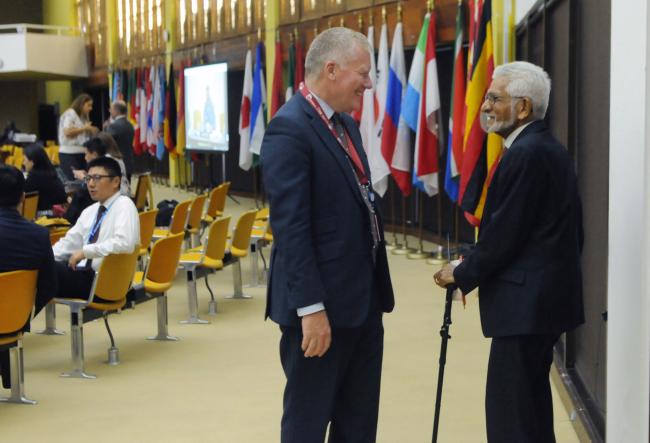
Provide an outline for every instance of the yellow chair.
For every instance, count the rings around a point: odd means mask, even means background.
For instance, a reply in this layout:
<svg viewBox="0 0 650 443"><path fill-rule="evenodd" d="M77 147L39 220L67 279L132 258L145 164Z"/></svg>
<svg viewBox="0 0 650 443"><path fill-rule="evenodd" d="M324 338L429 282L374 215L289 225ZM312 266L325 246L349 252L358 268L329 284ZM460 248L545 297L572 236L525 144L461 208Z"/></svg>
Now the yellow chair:
<svg viewBox="0 0 650 443"><path fill-rule="evenodd" d="M243 294L242 287L241 259L248 255L252 229L257 214L257 210L249 210L240 216L238 220L232 236L232 239L229 251L232 257L234 294L225 298L238 298L236 299L252 298L251 296Z"/></svg>
<svg viewBox="0 0 650 443"><path fill-rule="evenodd" d="M212 271L221 270L224 266L223 260L224 258L227 238L228 228L231 218L225 217L212 222L209 228L205 246L201 252L187 252L181 255L179 265L187 272L188 295L189 315L188 319L180 322L186 324L205 324L210 322L198 318L198 300L196 283L198 271L203 271L206 284L211 296L209 308L209 314L216 314L216 303L213 293L208 284L208 273Z"/></svg>
<svg viewBox="0 0 650 443"><path fill-rule="evenodd" d="M36 404L36 401L26 398L24 392L24 377L22 340L23 334L22 329L29 320L34 306L36 290L36 285L38 272L34 270L21 270L9 272L0 273L0 334L4 336L0 338L0 345L10 345L16 343L10 350L11 393L8 398L0 398L2 402L29 404Z"/></svg>
<svg viewBox="0 0 650 443"><path fill-rule="evenodd" d="M201 221L204 227L210 224L214 220L222 215L225 208L226 199L231 183L227 181L212 189L210 192L208 200L208 205L206 212Z"/></svg>
<svg viewBox="0 0 650 443"><path fill-rule="evenodd" d="M172 285L175 278L180 257L184 234L181 232L176 234L172 234L155 242L152 247L149 262L144 272L136 272L133 281L134 289L144 289L146 294L157 297L157 314L158 330L157 335L149 338L151 340L158 340L165 341L179 339L168 335L168 313L166 292Z"/></svg>
<svg viewBox="0 0 650 443"><path fill-rule="evenodd" d="M52 301L45 306L45 329L44 329L35 333L37 334L46 335L65 335L65 332L57 329L56 326L56 310L55 303ZM50 240L52 246L65 235L70 228L70 226L61 226L59 227L52 228L49 230Z"/></svg>
<svg viewBox="0 0 650 443"><path fill-rule="evenodd" d="M262 248L273 241L269 220L269 208L263 208L257 211L256 219L253 226L250 242L251 274L251 283L246 287L257 287L265 284L265 276L266 266L260 278L259 274L258 265L259 259L262 255ZM263 279L263 283L259 282Z"/></svg>
<svg viewBox="0 0 650 443"><path fill-rule="evenodd" d="M30 221L34 221L36 219L36 215L38 206L39 195L37 191L25 193L25 198L22 207L22 216L26 219Z"/></svg>
<svg viewBox="0 0 650 443"><path fill-rule="evenodd" d="M154 210L144 211L139 213L140 233L140 241L139 258L147 255L153 235L155 228L155 220L158 213L158 209L152 209Z"/></svg>
<svg viewBox="0 0 650 443"><path fill-rule="evenodd" d="M187 223L189 208L193 200L187 200L178 204L173 210L171 222L168 228L158 228L154 229L153 238L154 241L165 237L172 234L184 233Z"/></svg>
<svg viewBox="0 0 650 443"><path fill-rule="evenodd" d="M203 210L208 195L202 194L194 198L191 203L187 223L187 234L189 237L190 242L189 247L195 246L200 244L200 232Z"/></svg>
<svg viewBox="0 0 650 443"><path fill-rule="evenodd" d="M151 176L148 172L138 176L138 181L136 186L136 190L134 200L135 205L138 211L142 211L148 208L153 208L154 204L153 195L153 190L151 180Z"/></svg>
<svg viewBox="0 0 650 443"><path fill-rule="evenodd" d="M126 303L127 293L131 285L140 248L137 245L132 253L110 255L103 258L100 268L96 273L90 292L86 299L58 298L54 299L56 303L64 304L70 307L72 356L73 369L69 372L61 374L62 377L85 378L96 378L96 376L86 373L84 369L83 316L83 311L89 308L102 311L104 320L111 342L111 346L108 351L109 358L108 363L113 365L119 363L118 354L118 349L115 344L107 319L107 312L121 309ZM96 296L103 300L95 300Z"/></svg>

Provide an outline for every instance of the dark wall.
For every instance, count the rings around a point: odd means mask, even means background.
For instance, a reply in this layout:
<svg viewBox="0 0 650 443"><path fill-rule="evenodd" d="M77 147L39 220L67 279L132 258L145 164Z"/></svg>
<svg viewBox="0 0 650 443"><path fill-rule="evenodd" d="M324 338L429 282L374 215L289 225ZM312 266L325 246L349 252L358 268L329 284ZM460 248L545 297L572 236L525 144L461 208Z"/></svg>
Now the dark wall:
<svg viewBox="0 0 650 443"><path fill-rule="evenodd" d="M547 121L556 137L567 146L575 161L583 209L585 244L582 257L585 312L585 324L572 333L566 334L560 344L562 359L578 390L600 435L604 435L605 399L606 324L602 315L607 305L606 280L607 273L608 209L609 105L610 2L606 0L540 0L529 16L518 26L517 57L544 66L549 73L553 84Z"/></svg>
<svg viewBox="0 0 650 443"><path fill-rule="evenodd" d="M8 120L14 120L18 128L23 132L38 133L38 105L44 94L43 82L26 80L24 81L0 81L0 96L4 104L10 103L16 106L0 106L0 123L4 128L4 122ZM0 24L30 23L37 24L42 23L42 0L0 0Z"/></svg>

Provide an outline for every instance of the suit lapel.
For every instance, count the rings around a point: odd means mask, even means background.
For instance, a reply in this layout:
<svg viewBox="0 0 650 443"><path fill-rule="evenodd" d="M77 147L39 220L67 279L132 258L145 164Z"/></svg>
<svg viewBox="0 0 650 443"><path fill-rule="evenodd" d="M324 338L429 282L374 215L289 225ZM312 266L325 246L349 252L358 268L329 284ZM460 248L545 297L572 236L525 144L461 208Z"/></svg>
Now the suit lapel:
<svg viewBox="0 0 650 443"><path fill-rule="evenodd" d="M303 108L310 118L310 123L315 131L321 139L326 148L335 159L338 165L341 169L349 186L360 204L364 204L360 193L357 180L347 157L343 149L325 124L304 97L300 96L301 101L303 104Z"/></svg>

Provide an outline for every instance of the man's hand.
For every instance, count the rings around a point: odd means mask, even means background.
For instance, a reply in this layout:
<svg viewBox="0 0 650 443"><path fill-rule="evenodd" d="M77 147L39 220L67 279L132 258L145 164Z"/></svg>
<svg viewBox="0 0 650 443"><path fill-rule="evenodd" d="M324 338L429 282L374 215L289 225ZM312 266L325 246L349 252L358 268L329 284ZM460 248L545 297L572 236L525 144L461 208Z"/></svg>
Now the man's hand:
<svg viewBox="0 0 650 443"><path fill-rule="evenodd" d="M302 326L303 338L301 348L304 352L304 357L322 357L327 351L331 344L331 330L328 318L325 309L318 312L306 315L302 317Z"/></svg>
<svg viewBox="0 0 650 443"><path fill-rule="evenodd" d="M75 270L78 263L85 258L83 251L84 250L79 250L74 252L73 252L71 256L68 261L68 266L74 270Z"/></svg>
<svg viewBox="0 0 650 443"><path fill-rule="evenodd" d="M456 266L457 265L449 263L442 268L434 274L434 280L437 285L443 288L445 288L447 285L455 283L453 272Z"/></svg>

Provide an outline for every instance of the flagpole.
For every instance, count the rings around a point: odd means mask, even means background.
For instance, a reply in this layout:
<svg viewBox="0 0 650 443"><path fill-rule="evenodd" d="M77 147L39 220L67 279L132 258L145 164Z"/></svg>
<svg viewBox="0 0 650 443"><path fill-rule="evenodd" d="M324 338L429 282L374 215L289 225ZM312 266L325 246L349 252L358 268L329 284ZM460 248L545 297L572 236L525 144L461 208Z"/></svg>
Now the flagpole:
<svg viewBox="0 0 650 443"><path fill-rule="evenodd" d="M392 243L386 243L386 250L391 251L402 246L398 242L396 231L397 231L396 226L395 206L395 202L394 187L389 183L390 200L391 220L392 231L393 241Z"/></svg>
<svg viewBox="0 0 650 443"><path fill-rule="evenodd" d="M402 195L402 234L404 243L399 247L393 250L392 253L396 255L405 255L409 253L414 252L414 249L408 246L408 242L406 230L406 197Z"/></svg>
<svg viewBox="0 0 650 443"><path fill-rule="evenodd" d="M430 253L424 251L423 244L423 226L424 222L423 215L423 194L420 190L416 188L418 208L418 223L419 221L418 236L419 240L418 249L414 252L408 254L406 258L414 260L424 259L429 257Z"/></svg>

